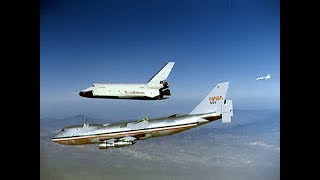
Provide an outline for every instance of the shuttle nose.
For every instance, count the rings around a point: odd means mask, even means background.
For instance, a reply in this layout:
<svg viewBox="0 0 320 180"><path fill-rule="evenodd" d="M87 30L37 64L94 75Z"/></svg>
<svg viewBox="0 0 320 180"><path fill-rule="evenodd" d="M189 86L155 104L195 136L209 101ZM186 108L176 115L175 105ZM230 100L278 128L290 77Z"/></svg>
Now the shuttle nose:
<svg viewBox="0 0 320 180"><path fill-rule="evenodd" d="M81 91L80 90L79 95L83 97L87 97L92 98L93 96L93 95L92 91Z"/></svg>
<svg viewBox="0 0 320 180"><path fill-rule="evenodd" d="M81 91L80 90L79 95L83 97L85 93Z"/></svg>

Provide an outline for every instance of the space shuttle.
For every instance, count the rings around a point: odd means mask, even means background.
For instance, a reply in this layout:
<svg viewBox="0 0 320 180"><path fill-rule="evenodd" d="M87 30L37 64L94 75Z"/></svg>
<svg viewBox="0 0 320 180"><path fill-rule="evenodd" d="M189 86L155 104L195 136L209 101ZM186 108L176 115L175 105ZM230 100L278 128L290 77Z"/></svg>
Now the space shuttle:
<svg viewBox="0 0 320 180"><path fill-rule="evenodd" d="M169 89L169 85L166 81L175 63L176 62L169 62L163 66L147 83L143 84L121 84L95 83L91 86L79 92L79 95L83 97L90 98L115 99L121 99L144 100L160 100L167 99L171 94Z"/></svg>

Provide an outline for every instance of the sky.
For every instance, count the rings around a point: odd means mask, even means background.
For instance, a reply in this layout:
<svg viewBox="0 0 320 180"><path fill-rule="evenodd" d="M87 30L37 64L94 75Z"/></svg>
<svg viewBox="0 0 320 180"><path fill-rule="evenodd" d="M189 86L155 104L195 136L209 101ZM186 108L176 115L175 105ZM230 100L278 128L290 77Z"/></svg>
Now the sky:
<svg viewBox="0 0 320 180"><path fill-rule="evenodd" d="M169 113L189 113L211 90L218 82L230 81L227 97L233 100L234 109L280 109L280 2L275 0L231 0L201 1L181 0L105 0L101 1L77 0L59 0L51 1L45 0L41 2L40 17L40 118L47 117L63 117L81 114L107 118L117 117L126 118L152 114L156 116ZM168 78L170 89L172 94L170 98L162 101L143 101L92 99L83 98L78 95L79 91L89 87L93 83L146 83L164 64L170 61L177 62ZM256 81L255 77L271 75L271 79L264 81Z"/></svg>

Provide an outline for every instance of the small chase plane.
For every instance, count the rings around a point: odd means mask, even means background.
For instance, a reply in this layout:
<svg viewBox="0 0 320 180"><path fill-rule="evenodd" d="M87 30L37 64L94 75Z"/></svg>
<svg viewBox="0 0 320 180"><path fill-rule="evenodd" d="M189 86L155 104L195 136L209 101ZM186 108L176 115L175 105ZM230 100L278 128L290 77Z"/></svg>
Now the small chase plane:
<svg viewBox="0 0 320 180"><path fill-rule="evenodd" d="M169 75L175 63L173 62L169 62L156 74L145 84L113 84L99 83L95 83L90 87L83 90L79 92L79 95L83 97L92 98L115 99L123 99L146 100L160 100L168 98L163 96L170 96L171 94L168 82L165 81Z"/></svg>
<svg viewBox="0 0 320 180"><path fill-rule="evenodd" d="M264 76L256 78L256 80L266 80L271 78L270 74L266 75L268 76Z"/></svg>
<svg viewBox="0 0 320 180"><path fill-rule="evenodd" d="M64 128L52 138L52 141L56 143L67 145L98 144L99 149L118 148L135 144L137 141L150 138L170 135L203 125L210 122L222 119L222 123L230 123L233 115L233 109L232 100L226 100L226 94L230 82L218 83L213 90L188 114L184 115L177 115L175 114L168 117L154 119L144 118L136 121L111 124L91 124L85 123L82 125L69 126Z"/></svg>

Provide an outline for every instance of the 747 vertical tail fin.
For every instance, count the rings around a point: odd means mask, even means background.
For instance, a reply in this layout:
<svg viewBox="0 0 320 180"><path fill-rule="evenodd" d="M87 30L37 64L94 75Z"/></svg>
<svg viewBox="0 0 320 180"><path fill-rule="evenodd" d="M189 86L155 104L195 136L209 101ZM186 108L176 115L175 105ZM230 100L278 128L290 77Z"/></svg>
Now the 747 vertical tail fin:
<svg viewBox="0 0 320 180"><path fill-rule="evenodd" d="M232 100L226 100L226 94L228 89L229 83L230 82L226 82L222 83L218 83L215 87L196 107L190 114L198 114L211 113L215 113L218 115L222 115L222 123L227 123L231 122L231 118L233 115L233 109Z"/></svg>

